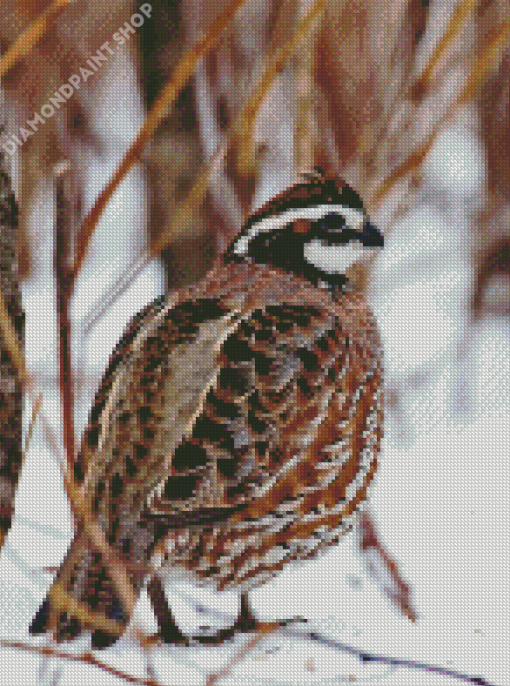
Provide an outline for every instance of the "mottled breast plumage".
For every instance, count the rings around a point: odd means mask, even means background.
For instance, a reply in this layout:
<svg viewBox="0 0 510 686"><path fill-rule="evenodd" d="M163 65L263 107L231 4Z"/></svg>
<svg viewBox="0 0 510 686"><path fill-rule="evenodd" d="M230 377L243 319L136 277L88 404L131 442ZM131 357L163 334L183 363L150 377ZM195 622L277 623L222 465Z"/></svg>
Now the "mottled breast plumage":
<svg viewBox="0 0 510 686"><path fill-rule="evenodd" d="M183 550L210 550L208 554L191 556L184 552L186 571L193 571L207 583L214 583L219 587L256 585L281 568L286 561L307 556L330 544L352 524L352 517L363 500L375 469L380 436L381 414L379 342L373 321L358 296L347 296L350 309L340 311L332 296L309 289L307 300L300 292L300 304L286 302L252 309L225 341L218 358L220 374L207 392L203 409L190 436L183 445L182 461L174 462L165 488L174 509L181 499L196 498L196 506L205 500L200 490L214 486L217 506L245 505L230 516L227 525L205 532L178 532L168 537L167 552L170 562L181 560ZM200 464L186 465L186 452L196 458L198 445L202 450ZM274 550L279 535L283 544ZM248 559L250 569L242 571Z"/></svg>

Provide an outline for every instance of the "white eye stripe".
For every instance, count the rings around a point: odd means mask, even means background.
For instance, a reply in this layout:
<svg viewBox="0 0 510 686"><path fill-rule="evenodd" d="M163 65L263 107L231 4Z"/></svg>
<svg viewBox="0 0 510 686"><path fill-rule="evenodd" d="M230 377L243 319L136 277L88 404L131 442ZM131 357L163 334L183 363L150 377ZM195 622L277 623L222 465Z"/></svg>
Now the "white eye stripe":
<svg viewBox="0 0 510 686"><path fill-rule="evenodd" d="M239 238L233 247L233 252L240 255L247 254L250 242L254 236L264 232L270 232L281 228L290 223L299 219L303 219L313 221L319 220L328 214L332 213L336 213L344 216L349 227L353 229L360 228L365 218L363 212L343 205L324 204L310 207L295 209L290 209L276 215L266 217L254 223L250 228L247 234Z"/></svg>

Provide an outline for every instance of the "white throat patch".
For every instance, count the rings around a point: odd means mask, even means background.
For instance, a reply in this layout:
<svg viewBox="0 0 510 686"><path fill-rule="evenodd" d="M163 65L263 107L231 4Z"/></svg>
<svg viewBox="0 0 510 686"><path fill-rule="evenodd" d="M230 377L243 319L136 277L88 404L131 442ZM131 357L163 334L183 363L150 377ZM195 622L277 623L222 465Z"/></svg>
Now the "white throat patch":
<svg viewBox="0 0 510 686"><path fill-rule="evenodd" d="M329 245L319 239L315 239L304 245L304 258L311 264L327 274L345 274L348 268L363 256L365 250L361 243L357 240L352 240L345 244L339 245Z"/></svg>

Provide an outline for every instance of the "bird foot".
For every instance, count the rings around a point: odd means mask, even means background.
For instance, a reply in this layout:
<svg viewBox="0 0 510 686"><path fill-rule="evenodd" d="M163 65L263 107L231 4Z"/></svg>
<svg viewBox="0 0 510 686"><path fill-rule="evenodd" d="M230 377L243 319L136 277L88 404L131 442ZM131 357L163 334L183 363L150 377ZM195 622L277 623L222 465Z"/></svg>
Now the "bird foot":
<svg viewBox="0 0 510 686"><path fill-rule="evenodd" d="M145 640L146 645L151 645L161 643L161 642L167 645L171 645L188 647L193 643L193 639L186 637L177 627L174 631L174 627L162 627L158 632L149 635Z"/></svg>
<svg viewBox="0 0 510 686"><path fill-rule="evenodd" d="M226 641L230 640L234 637L236 633L270 633L278 630L294 622L307 622L305 618L299 616L283 620L268 622L263 622L251 617L245 618L239 617L231 627L221 630L212 635L205 635L201 634L193 636L192 641L202 645L221 645Z"/></svg>

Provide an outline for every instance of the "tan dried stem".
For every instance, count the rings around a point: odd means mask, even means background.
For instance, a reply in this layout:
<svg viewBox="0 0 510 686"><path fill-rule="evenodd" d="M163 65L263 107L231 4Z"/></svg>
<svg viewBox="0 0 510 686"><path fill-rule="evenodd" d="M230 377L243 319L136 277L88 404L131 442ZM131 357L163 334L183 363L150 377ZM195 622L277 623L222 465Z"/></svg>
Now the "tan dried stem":
<svg viewBox="0 0 510 686"><path fill-rule="evenodd" d="M471 16L477 8L479 4L479 0L464 0L457 5L454 11L448 27L428 61L420 76L413 85L413 89L415 93L423 93L428 90L439 65L447 51L458 38L463 28Z"/></svg>
<svg viewBox="0 0 510 686"><path fill-rule="evenodd" d="M161 92L150 111L141 130L136 139L129 149L107 185L100 194L91 210L85 219L78 236L76 253L73 268L73 279L76 279L87 252L90 239L97 223L105 209L106 205L125 176L138 161L147 143L151 138L164 118L168 115L170 109L192 75L199 60L205 56L214 46L219 39L222 32L232 19L245 0L232 0L227 7L212 23L203 39L199 40L193 47L187 50L180 60L171 77Z"/></svg>
<svg viewBox="0 0 510 686"><path fill-rule="evenodd" d="M32 411L30 420L27 432L25 438L23 450L23 460L24 460L28 452L32 438L34 429L36 422L41 410L42 404L42 394L38 394L35 399L35 401L32 406Z"/></svg>
<svg viewBox="0 0 510 686"><path fill-rule="evenodd" d="M297 24L296 29L290 40L268 57L268 64L265 69L259 84L253 93L248 104L243 110L239 119L237 132L238 142L238 173L248 175L252 173L254 164L253 153L253 130L255 119L261 105L276 77L283 67L286 61L294 52L297 46L308 36L315 26L327 4L327 0L315 0L311 8Z"/></svg>
<svg viewBox="0 0 510 686"><path fill-rule="evenodd" d="M66 456L66 467L64 471L64 484L71 508L81 530L78 536L86 536L93 548L101 554L110 577L119 595L131 615L136 600L125 564L107 542L101 527L97 524L73 477L75 461L74 428L74 400L71 355L71 321L70 317L71 291L71 274L70 270L71 242L78 203L77 191L72 168L65 162L57 166L55 177L56 183L55 270L57 289L57 315L59 346L59 381L62 411L63 434ZM70 572L61 575L53 585L51 591L49 627L54 628L58 614L64 611L76 616L86 624L121 633L121 625L107 618L101 613L91 613L87 606L66 593ZM76 544L69 555L77 557L81 554L82 546ZM72 570L72 563L67 569Z"/></svg>
<svg viewBox="0 0 510 686"><path fill-rule="evenodd" d="M10 47L2 57L0 63L0 81L4 78L7 73L21 60L27 55L52 26L54 19L74 0L55 0L33 21L27 27Z"/></svg>
<svg viewBox="0 0 510 686"><path fill-rule="evenodd" d="M107 673L111 674L117 678L124 679L126 683L135 684L142 686L162 686L159 681L152 679L146 679L139 677L135 677L99 660L89 653L84 653L80 654L63 652L52 647L42 646L31 646L18 641L14 641L0 640L1 647L25 651L43 656L59 658L74 662L78 662L97 667Z"/></svg>
<svg viewBox="0 0 510 686"><path fill-rule="evenodd" d="M497 26L478 59L471 70L466 84L457 98L436 124L424 142L419 145L408 157L391 172L377 190L374 196L375 205L384 198L398 181L405 177L420 166L446 123L450 121L462 106L471 101L476 93L483 84L487 76L506 48L510 34L510 21L506 21Z"/></svg>

